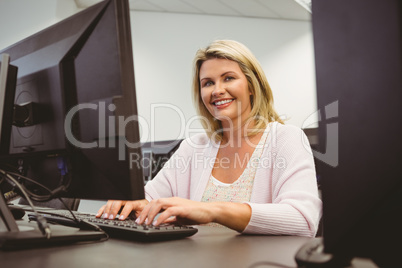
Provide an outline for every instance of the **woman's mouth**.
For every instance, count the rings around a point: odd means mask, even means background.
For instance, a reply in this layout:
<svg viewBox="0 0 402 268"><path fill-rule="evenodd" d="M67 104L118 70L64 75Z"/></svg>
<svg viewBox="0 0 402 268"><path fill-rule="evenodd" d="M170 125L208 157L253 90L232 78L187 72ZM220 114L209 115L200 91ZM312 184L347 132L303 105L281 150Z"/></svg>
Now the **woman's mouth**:
<svg viewBox="0 0 402 268"><path fill-rule="evenodd" d="M227 99L223 100L220 100L213 102L213 104L215 107L219 109L224 108L230 105L234 100L235 99Z"/></svg>

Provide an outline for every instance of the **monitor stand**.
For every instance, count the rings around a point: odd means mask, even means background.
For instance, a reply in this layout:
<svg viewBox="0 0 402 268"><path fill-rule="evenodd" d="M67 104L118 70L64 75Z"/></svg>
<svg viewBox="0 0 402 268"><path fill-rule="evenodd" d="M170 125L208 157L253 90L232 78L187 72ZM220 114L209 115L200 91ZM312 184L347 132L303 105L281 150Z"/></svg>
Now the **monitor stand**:
<svg viewBox="0 0 402 268"><path fill-rule="evenodd" d="M337 268L350 267L352 258L340 258L331 254L324 252L324 245L322 237L315 237L308 242L303 245L298 251L295 256L295 260L299 267L312 268Z"/></svg>
<svg viewBox="0 0 402 268"><path fill-rule="evenodd" d="M30 248L45 247L91 241L101 241L106 239L107 235L104 233L99 231L85 230L81 230L78 228L50 224L51 234L50 238L46 238L41 232L37 226L36 222L30 222L26 220L15 220L4 198L3 194L0 189L0 250L13 250Z"/></svg>

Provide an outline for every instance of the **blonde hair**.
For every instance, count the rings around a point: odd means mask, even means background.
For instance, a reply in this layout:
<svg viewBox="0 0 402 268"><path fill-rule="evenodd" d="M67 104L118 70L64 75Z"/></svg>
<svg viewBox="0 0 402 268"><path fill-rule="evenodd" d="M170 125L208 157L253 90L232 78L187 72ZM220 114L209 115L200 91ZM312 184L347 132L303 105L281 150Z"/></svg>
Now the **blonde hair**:
<svg viewBox="0 0 402 268"><path fill-rule="evenodd" d="M278 115L274 108L273 101L273 94L265 75L258 61L248 48L241 43L231 40L216 40L206 47L197 51L193 63L193 94L194 102L199 114L203 120L201 122L209 137L218 141L222 139L221 123L212 116L205 106L201 98L200 90L201 90L199 77L201 65L207 60L217 58L230 60L238 63L240 68L246 77L248 82L248 87L252 95L250 95L252 108L249 118L253 118L254 121L253 130L247 133L248 137L256 134L266 127L268 123L276 121L284 124Z"/></svg>

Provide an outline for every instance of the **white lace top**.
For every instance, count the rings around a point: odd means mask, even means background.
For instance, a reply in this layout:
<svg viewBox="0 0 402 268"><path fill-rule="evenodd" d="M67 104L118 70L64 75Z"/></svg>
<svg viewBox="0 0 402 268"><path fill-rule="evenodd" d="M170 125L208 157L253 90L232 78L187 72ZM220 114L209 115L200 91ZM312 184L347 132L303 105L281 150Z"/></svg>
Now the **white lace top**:
<svg viewBox="0 0 402 268"><path fill-rule="evenodd" d="M268 132L267 130L262 136L251 157L247 157L247 156L243 159L236 159L237 163L242 164L249 160L245 169L238 179L232 183L224 183L218 180L211 175L205 190L201 202L208 202L220 201L229 202L246 202L250 201L254 180L255 175L267 136ZM207 226L223 226L215 223L211 223Z"/></svg>

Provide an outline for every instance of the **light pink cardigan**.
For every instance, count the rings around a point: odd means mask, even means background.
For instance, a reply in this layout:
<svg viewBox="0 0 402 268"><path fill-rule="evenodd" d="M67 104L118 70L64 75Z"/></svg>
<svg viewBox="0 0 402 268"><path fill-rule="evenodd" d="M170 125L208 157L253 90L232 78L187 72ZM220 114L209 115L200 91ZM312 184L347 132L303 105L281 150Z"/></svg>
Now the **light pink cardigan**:
<svg viewBox="0 0 402 268"><path fill-rule="evenodd" d="M302 130L294 126L284 125L275 122L266 127L269 134L262 153L259 166L256 173L251 198L249 204L252 210L251 218L243 233L256 234L287 235L308 236L313 237L316 233L321 215L322 203L318 194L314 163L312 153L306 137ZM198 134L183 141L179 148L153 180L147 183L145 188L146 198L150 200L159 198L176 196L197 201L201 201L205 189L219 148L219 143L214 143L204 134Z"/></svg>

